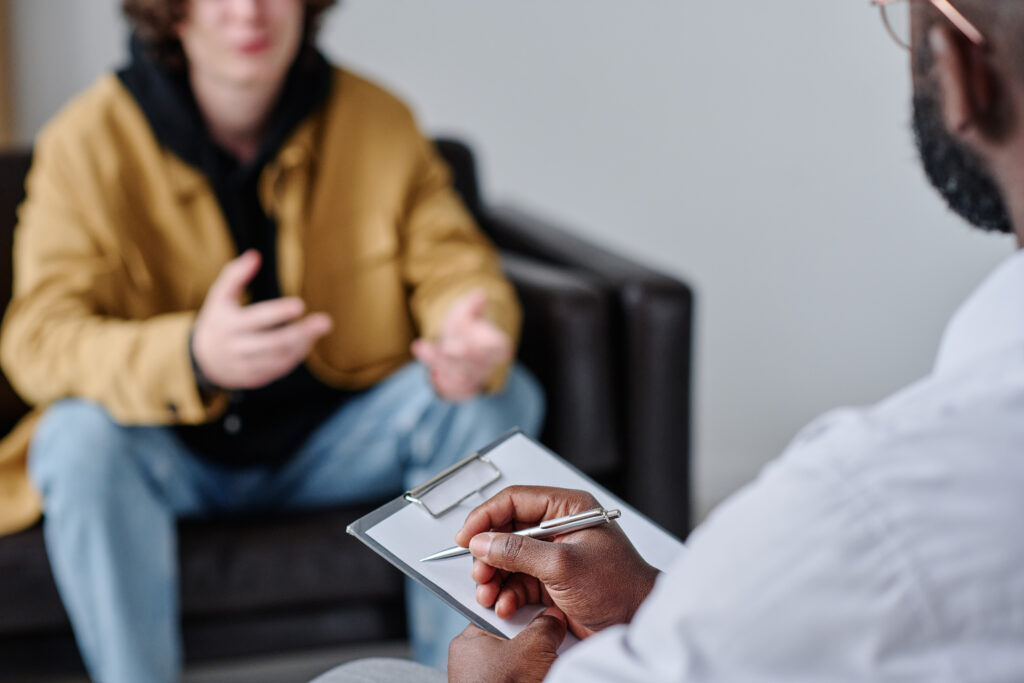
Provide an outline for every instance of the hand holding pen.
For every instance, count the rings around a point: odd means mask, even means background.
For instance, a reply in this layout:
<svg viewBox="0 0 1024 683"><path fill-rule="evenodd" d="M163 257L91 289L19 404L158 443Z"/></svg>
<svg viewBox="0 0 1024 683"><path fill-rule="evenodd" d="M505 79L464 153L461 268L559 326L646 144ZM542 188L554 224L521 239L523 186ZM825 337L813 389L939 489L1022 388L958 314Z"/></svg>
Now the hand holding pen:
<svg viewBox="0 0 1024 683"><path fill-rule="evenodd" d="M505 489L472 511L455 539L459 546L468 546L475 559L471 575L478 585L476 596L481 605L494 608L499 617L508 618L521 606L532 603L558 606L567 617L569 628L577 637L584 638L610 625L629 622L639 605L651 591L658 572L643 560L617 524L602 521L587 528L557 535L554 543L515 533L521 527L536 527L547 521L591 511L601 507L590 493L555 488L514 486Z"/></svg>
<svg viewBox="0 0 1024 683"><path fill-rule="evenodd" d="M590 510L544 521L537 526L525 528L512 532L516 535L537 539L545 539L611 522L620 517L620 510L607 510L601 507L597 507ZM457 545L422 558L420 562L426 562L452 558L471 553L469 548Z"/></svg>

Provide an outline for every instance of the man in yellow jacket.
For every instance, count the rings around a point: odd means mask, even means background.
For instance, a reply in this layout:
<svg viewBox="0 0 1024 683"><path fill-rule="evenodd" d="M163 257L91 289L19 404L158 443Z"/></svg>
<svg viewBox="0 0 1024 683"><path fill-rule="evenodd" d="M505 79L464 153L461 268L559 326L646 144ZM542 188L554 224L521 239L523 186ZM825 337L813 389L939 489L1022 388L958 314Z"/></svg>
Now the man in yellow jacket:
<svg viewBox="0 0 1024 683"><path fill-rule="evenodd" d="M131 64L79 96L40 134L15 237L15 290L0 340L0 359L14 386L44 414L33 432L28 461L30 479L42 496L50 561L90 675L105 682L174 681L181 675L174 521L183 516L352 502L388 495L419 482L513 426L536 432L543 402L535 382L511 362L521 314L495 254L454 193L447 170L401 101L352 73L331 67L311 45L319 18L333 0L125 0L124 7L134 30ZM443 664L448 641L461 627L446 608L417 592L409 604L415 652L424 662Z"/></svg>

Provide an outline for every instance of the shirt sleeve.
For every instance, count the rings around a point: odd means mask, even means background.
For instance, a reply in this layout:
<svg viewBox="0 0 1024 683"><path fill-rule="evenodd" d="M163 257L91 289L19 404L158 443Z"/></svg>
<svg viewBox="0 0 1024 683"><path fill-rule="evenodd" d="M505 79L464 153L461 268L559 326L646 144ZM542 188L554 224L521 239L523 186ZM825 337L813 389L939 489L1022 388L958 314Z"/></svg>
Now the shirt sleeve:
<svg viewBox="0 0 1024 683"><path fill-rule="evenodd" d="M784 458L768 468L757 481L728 501L691 537L688 548L659 582L630 625L612 628L576 646L557 661L547 680L558 683L619 681L731 683L737 681L783 681L790 683L830 681L947 680L919 669L923 658L913 656L936 640L923 595L875 503L868 494L832 472L808 462Z"/></svg>

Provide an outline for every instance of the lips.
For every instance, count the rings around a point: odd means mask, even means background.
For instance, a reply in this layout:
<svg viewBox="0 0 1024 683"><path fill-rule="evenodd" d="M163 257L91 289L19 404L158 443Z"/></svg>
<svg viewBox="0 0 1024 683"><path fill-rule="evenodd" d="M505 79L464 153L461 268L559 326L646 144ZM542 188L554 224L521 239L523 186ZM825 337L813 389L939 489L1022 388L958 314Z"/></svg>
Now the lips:
<svg viewBox="0 0 1024 683"><path fill-rule="evenodd" d="M244 42L237 47L239 51L245 54L257 54L264 51L270 47L271 41L269 37L262 37Z"/></svg>

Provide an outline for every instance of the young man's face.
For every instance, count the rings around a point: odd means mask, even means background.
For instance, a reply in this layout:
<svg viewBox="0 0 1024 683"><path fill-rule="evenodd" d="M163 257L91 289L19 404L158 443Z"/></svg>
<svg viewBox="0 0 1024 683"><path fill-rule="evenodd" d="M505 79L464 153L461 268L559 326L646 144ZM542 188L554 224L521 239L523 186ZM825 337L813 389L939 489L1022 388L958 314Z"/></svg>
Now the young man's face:
<svg viewBox="0 0 1024 683"><path fill-rule="evenodd" d="M257 87L264 84L277 84L283 78L298 52L302 38L305 3L301 0L188 0L186 19L176 27L191 71L209 80L218 81L227 87Z"/></svg>

